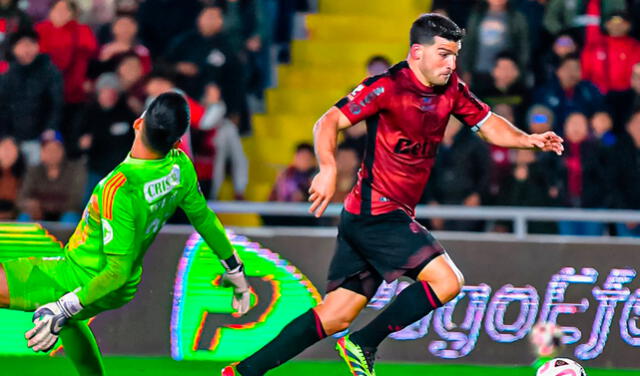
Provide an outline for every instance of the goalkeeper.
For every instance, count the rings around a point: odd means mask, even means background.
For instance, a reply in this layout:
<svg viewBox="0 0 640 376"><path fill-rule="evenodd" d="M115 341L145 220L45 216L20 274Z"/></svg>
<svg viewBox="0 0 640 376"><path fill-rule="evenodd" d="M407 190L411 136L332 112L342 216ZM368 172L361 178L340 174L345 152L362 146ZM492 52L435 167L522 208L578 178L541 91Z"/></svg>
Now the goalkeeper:
<svg viewBox="0 0 640 376"><path fill-rule="evenodd" d="M233 289L233 308L240 314L246 313L250 307L250 292L241 261L235 253L222 225L216 216L208 207L198 185L194 167L189 158L175 146L188 128L189 112L186 100L179 93L171 92L157 96L142 116L134 122L135 139L129 156L96 186L81 220L64 250L64 258L23 258L3 262L0 266L0 307L35 312L33 316L34 327L25 334L29 347L36 351L49 351L60 337L68 355L80 375L104 375L104 368L97 344L85 320L103 311L121 307L133 298L141 278L144 254L164 224L180 205L192 224L220 259L226 271L222 281Z"/></svg>

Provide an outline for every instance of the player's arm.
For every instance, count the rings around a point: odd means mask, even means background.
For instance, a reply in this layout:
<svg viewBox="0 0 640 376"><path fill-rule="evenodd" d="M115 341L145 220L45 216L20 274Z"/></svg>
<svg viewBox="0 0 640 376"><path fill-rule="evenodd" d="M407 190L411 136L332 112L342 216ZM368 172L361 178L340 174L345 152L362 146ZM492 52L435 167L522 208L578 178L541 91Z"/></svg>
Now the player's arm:
<svg viewBox="0 0 640 376"><path fill-rule="evenodd" d="M564 140L551 131L540 134L527 134L519 129L502 117L493 113L489 113L488 117L480 124L476 125L476 129L478 129L478 134L489 143L499 146L512 148L535 149L554 152L560 156L564 149L562 144Z"/></svg>
<svg viewBox="0 0 640 376"><path fill-rule="evenodd" d="M103 253L105 257L105 264L101 271L84 285L64 295L56 301L43 305L35 311L33 317L34 327L25 334L29 346L35 351L47 351L56 343L58 335L68 320L82 311L86 307L122 287L128 280L132 272L133 263L136 255L134 251L135 243L135 215L136 211L133 205L132 195L121 188L127 180L122 176L116 176L107 183L110 187L102 198L101 213L101 219L103 239Z"/></svg>
<svg viewBox="0 0 640 376"><path fill-rule="evenodd" d="M491 112L489 106L477 98L469 89L467 85L454 75L452 84L457 91L457 95L452 113L465 124L471 126L473 131L478 132L479 135L488 142L498 146L513 148L534 149L536 148L545 151L552 151L560 155L563 150L562 144L563 140L553 132L547 132L540 134L528 134L520 130L504 118Z"/></svg>
<svg viewBox="0 0 640 376"><path fill-rule="evenodd" d="M343 129L350 127L353 123L336 107L332 107L317 121L313 128L315 151L319 166L319 173L314 177L309 190L310 196L308 201L312 202L309 212L314 213L316 217L320 217L324 212L335 192L337 170L335 158L335 154L337 142L338 132Z"/></svg>
<svg viewBox="0 0 640 376"><path fill-rule="evenodd" d="M339 101L322 116L316 123L313 130L315 151L319 166L319 172L312 181L309 191L310 195L309 200L311 204L309 211L319 218L324 212L335 192L337 171L336 167L335 156L338 132L372 116L382 109L386 94L385 81L381 76L367 78L350 93Z"/></svg>
<svg viewBox="0 0 640 376"><path fill-rule="evenodd" d="M208 206L206 200L200 190L193 165L189 164L191 170L185 180L191 183L180 206L185 212L191 223L210 248L218 257L225 270L222 280L222 284L233 288L234 294L232 305L239 315L244 315L250 308L250 287L244 271L244 265L232 245L221 222L215 214Z"/></svg>

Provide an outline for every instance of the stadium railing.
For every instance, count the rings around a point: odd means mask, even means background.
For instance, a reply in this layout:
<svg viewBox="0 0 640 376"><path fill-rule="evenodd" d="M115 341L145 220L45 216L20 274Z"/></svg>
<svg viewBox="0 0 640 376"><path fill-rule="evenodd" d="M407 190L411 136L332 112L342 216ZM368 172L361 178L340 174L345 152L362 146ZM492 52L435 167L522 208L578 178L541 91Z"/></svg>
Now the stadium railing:
<svg viewBox="0 0 640 376"><path fill-rule="evenodd" d="M640 223L640 211L636 210L582 209L549 207L512 207L488 206L480 207L450 206L446 205L436 206L419 205L416 209L416 217L421 219L428 218L503 221L511 221L513 225L513 232L516 238L521 239L526 237L528 233L528 221L546 221L550 222L569 221L582 221L624 223ZM275 216L310 216L308 203L266 202L220 201L209 201L209 206L217 213L239 214L246 213ZM342 204L330 204L323 215L327 217L338 217L342 208Z"/></svg>

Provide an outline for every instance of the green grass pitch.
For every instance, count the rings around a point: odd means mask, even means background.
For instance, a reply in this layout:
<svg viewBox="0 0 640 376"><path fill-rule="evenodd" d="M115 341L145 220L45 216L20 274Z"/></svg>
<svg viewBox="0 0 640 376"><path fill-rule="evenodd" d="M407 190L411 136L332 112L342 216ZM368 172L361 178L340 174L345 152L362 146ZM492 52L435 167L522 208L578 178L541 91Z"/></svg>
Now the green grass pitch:
<svg viewBox="0 0 640 376"><path fill-rule="evenodd" d="M175 361L169 358L123 357L105 357L105 363L108 375L113 376L147 375L164 376L220 375L220 369L226 364L214 362ZM535 376L535 371L529 367L496 367L461 365L440 365L380 363L376 365L376 373L380 376L420 375L455 376ZM43 357L26 356L22 357L0 357L0 375L25 376L60 375L75 375L71 363L65 357ZM294 361L284 365L269 373L274 376L296 376L300 375L311 376L348 376L348 372L342 363L335 361ZM623 376L640 375L640 370L617 370L587 369L588 376Z"/></svg>

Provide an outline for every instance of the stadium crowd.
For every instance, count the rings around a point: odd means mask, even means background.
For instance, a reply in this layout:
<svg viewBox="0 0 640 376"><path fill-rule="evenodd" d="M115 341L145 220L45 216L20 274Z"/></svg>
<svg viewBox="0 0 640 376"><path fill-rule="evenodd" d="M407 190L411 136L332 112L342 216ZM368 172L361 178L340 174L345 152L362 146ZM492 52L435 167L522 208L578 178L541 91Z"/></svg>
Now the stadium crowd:
<svg viewBox="0 0 640 376"><path fill-rule="evenodd" d="M294 12L310 10L315 2L299 0L152 0L36 1L0 0L0 219L76 221L95 184L123 159L133 138L131 124L153 97L170 89L180 90L189 99L192 129L180 145L195 160L207 197L217 199L229 163L236 200L243 200L249 167L239 138L251 132L251 112L261 111L264 90L274 84L271 73L276 63L289 63ZM491 105L494 111L530 133L553 130L565 138L566 151L562 156L489 146L452 118L439 150L433 176L424 193L423 203L472 206L489 205L592 208L640 209L640 0L434 0L432 10L449 16L467 32L458 62L458 71L477 96ZM269 201L304 201L316 167L312 146L305 144L295 146L295 159L276 179ZM361 123L347 130L338 151L339 167L336 203L342 200L355 181L357 168L364 152L366 129ZM590 235L640 236L640 223L561 222L532 224L533 232ZM510 231L509 224L431 219L433 229ZM366 65L371 76L382 72L392 63L381 55L372 57Z"/></svg>

